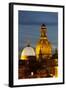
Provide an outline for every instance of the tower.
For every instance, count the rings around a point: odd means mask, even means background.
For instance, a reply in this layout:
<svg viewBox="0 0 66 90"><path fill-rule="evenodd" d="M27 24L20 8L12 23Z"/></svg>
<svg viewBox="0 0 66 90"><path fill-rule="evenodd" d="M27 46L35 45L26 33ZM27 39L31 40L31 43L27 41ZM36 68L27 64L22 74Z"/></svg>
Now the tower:
<svg viewBox="0 0 66 90"><path fill-rule="evenodd" d="M47 28L45 24L42 24L40 30L40 38L37 43L36 46L36 53L37 61L39 59L40 55L40 51L41 49L42 57L43 59L47 59L51 57L52 53L52 48L51 44L48 40L47 35Z"/></svg>

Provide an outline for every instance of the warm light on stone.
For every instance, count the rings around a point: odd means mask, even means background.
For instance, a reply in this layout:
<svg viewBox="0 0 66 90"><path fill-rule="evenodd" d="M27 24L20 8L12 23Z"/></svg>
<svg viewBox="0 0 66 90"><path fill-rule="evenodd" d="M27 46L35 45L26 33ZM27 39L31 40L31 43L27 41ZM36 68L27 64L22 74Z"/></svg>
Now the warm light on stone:
<svg viewBox="0 0 66 90"><path fill-rule="evenodd" d="M19 65L20 65L19 70L19 78L38 78L49 77L53 77L57 78L58 76L58 52L56 49L54 54L53 55L52 50L52 46L47 37L47 29L45 25L43 24L42 24L40 32L40 37L35 47L33 48L31 47L29 43L28 43L26 47L24 48L23 49L20 56Z"/></svg>
<svg viewBox="0 0 66 90"><path fill-rule="evenodd" d="M46 32L47 32L47 29L45 25L43 25L41 26L40 35L40 39L37 44L36 47L36 56L38 59L40 54L42 54L42 57L46 56L44 57L47 58L51 57L52 53L52 48L51 44L48 40Z"/></svg>
<svg viewBox="0 0 66 90"><path fill-rule="evenodd" d="M20 60L28 60L28 56L35 56L35 52L33 48L29 46L30 47L26 46L28 47L25 47L22 51L21 55Z"/></svg>
<svg viewBox="0 0 66 90"><path fill-rule="evenodd" d="M58 67L56 65L55 70L55 77L58 77Z"/></svg>

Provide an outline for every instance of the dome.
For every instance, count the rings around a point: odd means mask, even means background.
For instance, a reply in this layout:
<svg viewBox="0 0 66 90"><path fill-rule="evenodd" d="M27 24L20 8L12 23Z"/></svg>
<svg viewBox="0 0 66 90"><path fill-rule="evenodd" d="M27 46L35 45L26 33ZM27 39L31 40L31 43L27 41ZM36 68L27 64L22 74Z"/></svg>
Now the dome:
<svg viewBox="0 0 66 90"><path fill-rule="evenodd" d="M35 52L33 48L29 46L25 47L22 51L20 59L23 60L27 60L27 57L30 56L35 56Z"/></svg>
<svg viewBox="0 0 66 90"><path fill-rule="evenodd" d="M43 57L41 58L47 58L51 56L52 52L52 48L51 44L48 40L47 35L47 30L46 25L42 24L41 26L40 33L40 38L36 45L36 57L39 58L41 56ZM41 55L40 55L40 54L41 54Z"/></svg>
<svg viewBox="0 0 66 90"><path fill-rule="evenodd" d="M33 48L31 47L25 47L23 50L21 55L24 56L35 56L35 53Z"/></svg>
<svg viewBox="0 0 66 90"><path fill-rule="evenodd" d="M37 43L36 48L36 55L39 59L39 56L41 53L42 57L46 57L51 56L52 51L52 47L50 42L46 41L43 40L42 42L41 40Z"/></svg>

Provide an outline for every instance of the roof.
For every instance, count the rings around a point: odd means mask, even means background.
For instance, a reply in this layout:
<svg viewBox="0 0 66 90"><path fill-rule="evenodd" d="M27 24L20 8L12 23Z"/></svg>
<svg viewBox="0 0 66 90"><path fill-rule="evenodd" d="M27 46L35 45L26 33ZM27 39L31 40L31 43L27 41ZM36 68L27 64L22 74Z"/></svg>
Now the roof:
<svg viewBox="0 0 66 90"><path fill-rule="evenodd" d="M33 48L31 47L27 47L29 46L25 47L22 51L21 56L35 56L35 52Z"/></svg>

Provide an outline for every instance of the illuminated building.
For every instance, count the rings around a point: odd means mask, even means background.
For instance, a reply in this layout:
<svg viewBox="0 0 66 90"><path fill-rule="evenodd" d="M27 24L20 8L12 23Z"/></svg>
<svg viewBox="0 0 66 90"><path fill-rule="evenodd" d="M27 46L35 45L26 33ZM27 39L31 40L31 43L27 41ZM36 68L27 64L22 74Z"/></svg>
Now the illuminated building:
<svg viewBox="0 0 66 90"><path fill-rule="evenodd" d="M29 43L22 51L21 55L20 60L28 60L28 57L31 56L35 56L35 51L34 50L30 45Z"/></svg>
<svg viewBox="0 0 66 90"><path fill-rule="evenodd" d="M19 79L28 78L37 78L52 77L58 77L58 52L56 48L54 55L53 53L52 55L52 46L50 42L48 41L47 34L47 29L45 25L43 23L41 26L40 33L40 37L36 45L36 47L32 48L29 43L28 43L26 47L24 48L23 49L20 56L19 65L19 78L18 76Z"/></svg>
<svg viewBox="0 0 66 90"><path fill-rule="evenodd" d="M35 70L34 69L36 65L35 62L36 64L35 60L36 61L35 51L34 50L30 45L29 42L26 47L22 50L19 62L19 79L22 78L29 78L33 77Z"/></svg>
<svg viewBox="0 0 66 90"><path fill-rule="evenodd" d="M40 54L42 54L42 58L44 59L48 58L47 59L51 57L52 55L52 48L51 44L48 40L47 35L47 29L45 25L43 23L40 30L40 38L36 46L36 56L38 60L40 56Z"/></svg>

